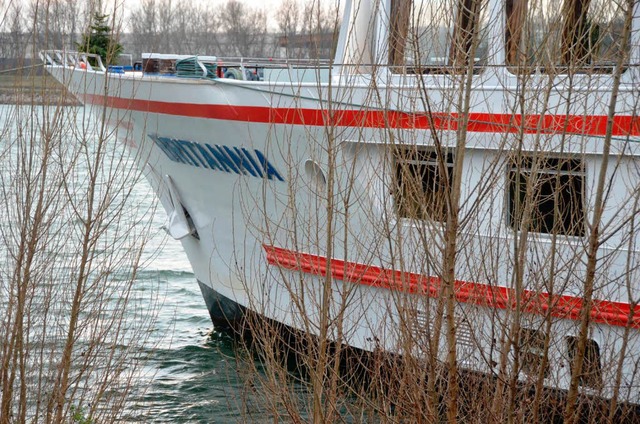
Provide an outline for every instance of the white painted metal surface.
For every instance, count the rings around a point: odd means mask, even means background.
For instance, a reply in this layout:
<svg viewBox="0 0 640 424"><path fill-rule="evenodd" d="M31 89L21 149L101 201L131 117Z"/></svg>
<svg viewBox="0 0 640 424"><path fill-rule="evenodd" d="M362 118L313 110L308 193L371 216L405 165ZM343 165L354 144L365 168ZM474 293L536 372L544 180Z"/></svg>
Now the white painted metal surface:
<svg viewBox="0 0 640 424"><path fill-rule="evenodd" d="M437 276L441 252L433 247L443 235L443 224L399 217L393 191L396 169L394 151L398 146L434 147L436 134L443 147L455 148L459 131L447 123L469 113L462 180L460 216L466 218L460 232L456 280L460 282L456 309L460 330L459 355L464 368L493 374L501 352L495 328L514 314L509 298L502 305L489 295L511 297L516 279L513 270L519 233L508 223L508 159L512 149L581 158L585 217L588 226L603 153L604 128L611 99L612 74L531 75L525 88L549 95L545 101L530 101L525 115L518 112L522 79L508 70L499 46L481 73L474 75L468 110L461 110L451 99L459 94L460 74L394 74L387 66L386 24L389 5L385 2L349 2L334 67L317 72L317 78L286 77L300 72L286 68L265 74L265 81L203 80L86 70L50 59L47 69L91 108L106 107L108 121L128 124L135 144L132 149L142 167L147 164L165 178L149 178L170 216L169 232L182 241L198 279L223 296L297 329L314 329L325 284L331 284L332 304L341 311L343 340L356 348L422 355L419 345L406 352L400 330L409 309L416 315L412 329L417 338L429 336L433 318L428 295L406 285L411 278ZM610 188L603 218L608 232L598 251L601 262L594 299L604 301L595 312L590 338L598 343L601 361L623 361L623 400L640 402L640 382L634 372L640 363L640 334L631 313L639 301L638 236L635 223L640 175L640 138L637 131L638 67L632 66L622 74L615 115L629 124L627 133L613 136L610 165L605 170ZM586 257L585 236L554 237L535 233L526 253L525 296L551 293L566 303L566 314L524 309L523 325L536 329L549 318L555 347L549 352L551 370L545 385L566 390L570 376L565 337L577 335L579 324L570 303L582 300ZM602 388L583 388L583 392L611 397L611 372L604 369ZM524 131L519 146L512 142L517 131L504 130L512 119L531 119L531 127L515 125ZM554 290L545 286L544 274L550 257L556 261ZM625 313L629 328L627 350L620 359ZM180 204L187 210L200 238L192 237ZM317 265L280 265L286 259L311 261ZM504 33L496 29L492 41L502 46ZM340 271L341 260L361 274ZM396 270L397 274L376 277L382 270ZM618 321L606 319L605 314L618 315ZM349 291L349 302L342 304L345 291ZM270 247L285 251L274 255ZM570 90L573 101L565 102ZM315 324L303 327L305 319ZM633 56L640 46L632 45ZM496 6L490 11L501 16Z"/></svg>

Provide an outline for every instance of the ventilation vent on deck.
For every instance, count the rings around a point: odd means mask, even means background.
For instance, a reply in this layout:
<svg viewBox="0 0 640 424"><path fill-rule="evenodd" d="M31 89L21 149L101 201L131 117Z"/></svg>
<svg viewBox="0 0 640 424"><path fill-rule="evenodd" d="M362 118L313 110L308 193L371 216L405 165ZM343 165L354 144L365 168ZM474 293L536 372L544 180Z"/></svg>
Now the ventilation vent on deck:
<svg viewBox="0 0 640 424"><path fill-rule="evenodd" d="M600 357L600 351L598 343L592 339L588 339L586 343L582 367L582 371L579 376L579 384L584 387L599 389L602 387L602 373ZM572 364L571 369L573 374L573 365L578 349L578 337L567 337L567 344L570 364Z"/></svg>
<svg viewBox="0 0 640 424"><path fill-rule="evenodd" d="M470 324L467 318L456 316L456 339L458 360L463 364L469 364L477 360L476 355L479 348L474 338ZM427 311L415 310L414 333L414 339L418 341L425 347L424 353L427 352L426 347L429 340L433 334L434 322L435 318L432 313L428 320L428 316ZM442 321L442 326L440 336L440 342L446 341L446 315Z"/></svg>
<svg viewBox="0 0 640 424"><path fill-rule="evenodd" d="M469 322L466 318L458 318L456 321L456 326L457 354L459 360L465 362L470 360L477 348L471 329Z"/></svg>
<svg viewBox="0 0 640 424"><path fill-rule="evenodd" d="M420 332L427 336L432 328L432 323L427 321L427 313L424 311L416 310L416 329Z"/></svg>
<svg viewBox="0 0 640 424"><path fill-rule="evenodd" d="M431 335L433 327L433 313L429 316L425 310L414 309L413 323L412 328L412 337L416 344L415 348L415 354L421 355L422 354L428 354Z"/></svg>
<svg viewBox="0 0 640 424"><path fill-rule="evenodd" d="M543 331L525 328L520 328L520 357L523 372L532 377L537 377L544 360L544 354L545 336ZM544 377L547 377L549 373L549 365L547 361L543 373Z"/></svg>

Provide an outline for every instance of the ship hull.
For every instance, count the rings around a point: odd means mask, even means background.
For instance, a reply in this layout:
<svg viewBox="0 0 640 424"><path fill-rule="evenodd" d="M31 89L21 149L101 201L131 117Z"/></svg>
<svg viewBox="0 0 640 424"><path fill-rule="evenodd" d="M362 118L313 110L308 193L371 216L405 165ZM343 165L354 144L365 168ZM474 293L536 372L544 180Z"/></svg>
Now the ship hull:
<svg viewBox="0 0 640 424"><path fill-rule="evenodd" d="M440 112L436 117L419 108L410 110L403 105L413 92L398 85L372 89L368 82L256 83L130 77L53 67L50 71L111 125L134 156L167 211L169 233L180 239L191 263L214 324L237 326L249 311L300 333L308 333L363 351L446 359L446 337L432 338L447 327L442 300L448 292L455 304L456 352L461 369L495 376L504 360L500 345L515 319L532 331L548 326L552 341L548 356L551 365L545 386L567 390L571 375L570 338L578 335L586 307L591 321L590 339L598 346L599 382L583 387L584 394L611 397L615 388L608 383L620 368L625 380L619 399L638 403L640 394L633 377L640 360L639 311L632 297L636 272L633 264L638 252L634 249L636 234L625 219L598 252L607 265L600 277L609 281L630 281L616 289L611 283L601 284L589 304L584 301L583 281L587 256L583 237L575 235L558 240L535 235L524 256L526 277L516 274L514 264L523 258L513 252L519 236L508 224L505 176L509 168L497 159L515 130L525 127L525 150L534 148L541 134L550 134L547 148L552 152L567 134L580 142L566 144L565 154L585 155L585 167L597 170L597 157L601 154L607 98L596 101L585 94L580 114L558 114L551 119L533 114L528 123L504 111L505 93L490 88L504 83L497 74L486 78L486 85L472 94L483 100L468 120L463 195L474 208L460 207L467 225L460 230L454 281L443 278L445 227L398 215L398 148L433 146L436 132L442 145L453 147L460 136L460 114L448 103L446 90L433 91L432 100ZM638 147L624 142L614 149L629 156L617 164L623 169L611 186L627 187L613 194L622 206L632 193ZM617 137L636 140L637 126L623 115L618 120ZM633 102L631 91L621 96L622 109ZM584 185L594 184L594 171L584 172ZM549 259L561 264L549 271ZM549 285L550 273L558 284ZM521 381L532 377L522 372ZM445 282L453 289L446 293Z"/></svg>

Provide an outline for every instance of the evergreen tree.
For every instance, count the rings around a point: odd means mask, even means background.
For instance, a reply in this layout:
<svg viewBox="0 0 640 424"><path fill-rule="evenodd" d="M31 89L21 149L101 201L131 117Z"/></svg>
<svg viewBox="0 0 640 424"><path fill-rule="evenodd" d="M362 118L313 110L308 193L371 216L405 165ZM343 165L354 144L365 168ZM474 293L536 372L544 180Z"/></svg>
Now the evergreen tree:
<svg viewBox="0 0 640 424"><path fill-rule="evenodd" d="M109 16L95 11L89 31L83 35L82 42L78 44L78 50L82 52L97 54L100 56L104 64L108 65L116 63L118 57L124 47L114 39L110 27L107 22Z"/></svg>

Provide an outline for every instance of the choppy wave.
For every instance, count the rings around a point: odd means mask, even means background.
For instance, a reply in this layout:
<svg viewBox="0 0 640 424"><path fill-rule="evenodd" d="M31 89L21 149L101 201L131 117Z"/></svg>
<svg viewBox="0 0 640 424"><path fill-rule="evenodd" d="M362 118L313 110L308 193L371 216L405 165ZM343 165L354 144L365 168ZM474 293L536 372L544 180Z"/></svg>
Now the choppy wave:
<svg viewBox="0 0 640 424"><path fill-rule="evenodd" d="M242 419L242 406L247 395L246 384L238 373L233 342L229 337L210 330L194 334L193 340L197 343L166 348L155 348L146 352L145 375L146 379L134 393L131 412L125 417L125 421L166 423L187 422L217 423L222 422L237 422Z"/></svg>
<svg viewBox="0 0 640 424"><path fill-rule="evenodd" d="M188 271L173 270L167 269L158 270L156 269L146 269L148 270L143 270L138 273L137 279L142 281L149 280L159 280L172 281L180 279L191 279L195 282L195 277L193 273Z"/></svg>
<svg viewBox="0 0 640 424"><path fill-rule="evenodd" d="M210 319L194 274L186 269L148 268L137 274L138 290L156 290L159 294L159 308L151 339L155 346L150 346L138 357L144 364L144 372L134 392L130 412L123 420L129 422L178 423L233 423L244 420L247 411L247 387L235 359L234 343L228 335L215 331ZM260 417L259 411L253 411L254 418ZM153 264L167 264L159 259Z"/></svg>

